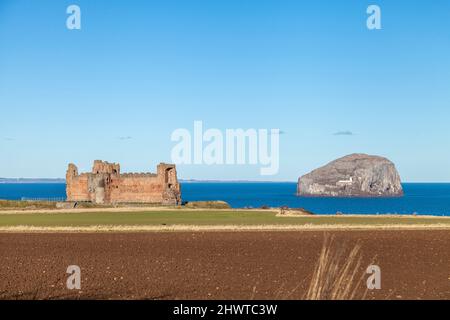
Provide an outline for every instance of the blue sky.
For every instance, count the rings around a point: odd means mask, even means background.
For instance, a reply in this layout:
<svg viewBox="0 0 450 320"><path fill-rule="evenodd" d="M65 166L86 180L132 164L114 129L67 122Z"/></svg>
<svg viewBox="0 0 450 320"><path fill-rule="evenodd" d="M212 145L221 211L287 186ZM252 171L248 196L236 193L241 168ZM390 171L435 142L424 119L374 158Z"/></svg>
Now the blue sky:
<svg viewBox="0 0 450 320"><path fill-rule="evenodd" d="M178 168L180 178L204 179L295 180L301 175L340 156L355 152L361 152L386 156L395 163L404 181L450 181L450 129L450 2L445 0L385 1L265 1L108 1L0 0L0 177L63 177L68 162L75 162L81 170L89 170L94 159L102 159L121 163L123 171L152 171L159 161L171 162L171 133L178 128L193 130L194 120L201 120L206 128L268 128L279 128L285 133L280 136L280 171L276 176L260 177L259 166L183 165ZM379 4L382 14L382 30L368 30L366 8L371 4ZM66 29L66 7L72 4L80 5L82 30Z"/></svg>

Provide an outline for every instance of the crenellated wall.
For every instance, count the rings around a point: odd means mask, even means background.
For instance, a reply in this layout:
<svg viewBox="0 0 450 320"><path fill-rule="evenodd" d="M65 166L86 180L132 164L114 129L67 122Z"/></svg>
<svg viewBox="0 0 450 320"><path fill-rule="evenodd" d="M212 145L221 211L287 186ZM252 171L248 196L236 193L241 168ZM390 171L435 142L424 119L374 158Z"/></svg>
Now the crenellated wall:
<svg viewBox="0 0 450 320"><path fill-rule="evenodd" d="M78 174L78 168L73 164L69 164L66 176L66 184L67 201L87 201L100 204L121 203L148 203L177 204L181 204L180 186L177 179L176 169L175 165L161 163L157 167L157 173L132 173L120 174L120 165L96 160L91 173L86 173Z"/></svg>

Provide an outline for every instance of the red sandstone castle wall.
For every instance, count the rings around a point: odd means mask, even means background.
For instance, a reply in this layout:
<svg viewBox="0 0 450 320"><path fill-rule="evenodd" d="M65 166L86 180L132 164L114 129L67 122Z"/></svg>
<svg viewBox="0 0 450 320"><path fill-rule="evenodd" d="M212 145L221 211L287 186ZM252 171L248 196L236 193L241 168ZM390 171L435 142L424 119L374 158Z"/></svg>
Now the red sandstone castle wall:
<svg viewBox="0 0 450 320"><path fill-rule="evenodd" d="M174 165L158 164L158 174L152 174L148 173L142 174L120 174L120 166L117 164L110 164L106 162L99 161L95 161L92 173L84 173L78 176L78 171L75 165L70 164L66 175L66 183L67 201L90 201L98 203L163 203L180 203L180 187L176 177L176 171Z"/></svg>
<svg viewBox="0 0 450 320"><path fill-rule="evenodd" d="M112 181L110 195L111 202L140 202L155 203L162 202L162 194L164 190L164 186L158 177L150 176L142 176L140 177L121 177Z"/></svg>
<svg viewBox="0 0 450 320"><path fill-rule="evenodd" d="M75 177L72 177L71 180L67 182L66 187L67 197L69 201L91 201L89 192L88 191L88 176L87 174L83 174Z"/></svg>
<svg viewBox="0 0 450 320"><path fill-rule="evenodd" d="M66 175L66 192L68 201L91 201L90 196L88 190L88 178L89 178L88 174L83 174L79 175L77 167L73 164L69 164L68 169Z"/></svg>

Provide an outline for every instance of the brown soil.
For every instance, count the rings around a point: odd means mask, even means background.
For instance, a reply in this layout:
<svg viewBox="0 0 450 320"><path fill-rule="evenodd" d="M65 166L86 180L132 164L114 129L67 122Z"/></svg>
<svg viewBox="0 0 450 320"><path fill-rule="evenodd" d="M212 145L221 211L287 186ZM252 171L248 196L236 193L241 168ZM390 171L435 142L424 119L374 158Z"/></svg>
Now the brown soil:
<svg viewBox="0 0 450 320"><path fill-rule="evenodd" d="M50 299L71 298L94 299L302 299L306 293L326 233L333 236L335 246L351 250L358 240L362 247L362 267L357 277L364 276L356 297L362 297L366 290L364 269L374 261L381 269L381 289L368 292L366 299L450 299L450 231L417 231L343 231L245 232L87 233L45 234L10 233L0 234L0 299ZM81 266L82 291L66 289L66 270L69 265Z"/></svg>

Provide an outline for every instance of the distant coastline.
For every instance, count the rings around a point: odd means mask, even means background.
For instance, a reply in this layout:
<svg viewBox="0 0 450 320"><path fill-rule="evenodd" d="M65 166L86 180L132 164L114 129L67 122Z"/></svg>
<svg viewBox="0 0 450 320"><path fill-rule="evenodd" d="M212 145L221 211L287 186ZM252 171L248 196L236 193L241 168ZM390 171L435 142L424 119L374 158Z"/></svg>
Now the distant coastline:
<svg viewBox="0 0 450 320"><path fill-rule="evenodd" d="M42 184L46 183L50 184L59 183L65 183L65 179L57 178L51 179L53 178L0 178L0 184L13 184L11 183L20 184Z"/></svg>
<svg viewBox="0 0 450 320"><path fill-rule="evenodd" d="M49 183L47 184L63 183L65 184L66 182L64 178L0 178L0 184L42 184ZM260 180L225 180L213 179L209 180L185 179L178 179L182 183L297 183L297 181L274 181L266 180L268 181ZM435 182L423 181L419 182L411 181L413 182L408 181L402 182L402 184L446 184L450 183L450 182Z"/></svg>
<svg viewBox="0 0 450 320"><path fill-rule="evenodd" d="M294 181L276 181L250 180L213 180L215 179L210 180L206 180L186 179L180 179L179 181L182 183L297 183Z"/></svg>
<svg viewBox="0 0 450 320"><path fill-rule="evenodd" d="M17 184L21 183L26 184L31 184L36 183L34 184L51 183L66 183L65 179L61 178L0 178L0 184L16 183ZM185 179L178 180L182 183L295 183L295 181L272 181L250 180L207 180Z"/></svg>

